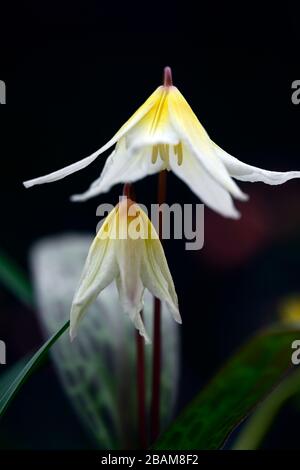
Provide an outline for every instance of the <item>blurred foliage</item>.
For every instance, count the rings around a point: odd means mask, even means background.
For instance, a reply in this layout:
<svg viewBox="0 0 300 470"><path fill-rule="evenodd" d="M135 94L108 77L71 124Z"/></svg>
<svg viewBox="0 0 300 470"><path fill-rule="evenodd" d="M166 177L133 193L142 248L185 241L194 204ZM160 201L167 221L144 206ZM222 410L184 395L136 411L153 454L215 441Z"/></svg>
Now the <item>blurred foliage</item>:
<svg viewBox="0 0 300 470"><path fill-rule="evenodd" d="M296 370L287 376L278 386L259 406L249 418L243 426L232 448L238 450L251 450L259 448L281 408L292 398L299 398L300 394L300 370ZM279 318L284 325L300 327L300 299L299 295L290 295L279 303Z"/></svg>
<svg viewBox="0 0 300 470"><path fill-rule="evenodd" d="M76 250L81 243L80 253L75 256L71 238L55 240L50 251L41 245L43 275L39 269L35 272L35 288L38 295L39 314L46 336L52 335L46 342L30 359L24 358L2 374L0 380L0 417L4 413L20 388L48 355L53 345L53 359L65 391L78 413L96 439L97 445L104 448L136 447L136 416L135 337L132 325L124 320L117 305L115 295L110 289L98 299L94 312L90 312L78 335L80 339L71 344L67 335L63 335L70 323L66 320L69 311L70 299L79 270L87 250L87 238L75 238ZM299 396L300 380L300 371L292 372L274 389L291 364L291 343L300 336L300 301L295 296L282 304L280 312L281 324L258 334L244 345L225 365L161 436L155 444L154 449L221 449L230 433L259 405L245 424L234 445L233 449L253 449L259 446L279 410L291 397ZM179 366L179 345L176 331L171 331L173 323L168 324L169 315L163 315L163 334L162 419L163 428L170 420L176 395ZM15 295L27 305L31 305L33 301L31 287L22 273L4 256L0 268L0 279ZM146 349L147 404L149 409L151 382L151 347ZM146 326L151 329L152 298L148 298L145 303ZM67 262L63 255L62 249L67 252Z"/></svg>
<svg viewBox="0 0 300 470"><path fill-rule="evenodd" d="M2 374L0 384L0 417L4 413L20 388L48 355L50 348L57 342L52 352L55 366L65 391L81 420L91 432L95 439L98 447L110 449L115 448L138 447L137 426L136 367L135 328L121 310L116 290L111 286L105 290L82 323L78 337L71 344L68 335L61 335L68 327L68 316L71 302L90 241L90 236L75 236L56 238L39 243L33 251L31 259L33 267L38 306L38 316L42 324L46 337L52 336L31 359L23 358ZM178 327L163 305L162 310L162 354L163 366L161 388L161 423L163 429L170 420L177 393L180 349ZM7 284L11 291L27 304L33 301L29 283L16 267L7 263L6 278L12 280ZM151 389L152 347L145 347L146 401L148 413L150 409ZM152 324L153 296L146 292L144 308L144 320L151 336L152 332Z"/></svg>
<svg viewBox="0 0 300 470"><path fill-rule="evenodd" d="M238 450L253 450L259 448L263 440L275 419L277 414L287 401L300 394L300 370L296 370L286 378L278 386L263 402L253 414L249 418L246 422L234 443L231 449Z"/></svg>
<svg viewBox="0 0 300 470"><path fill-rule="evenodd" d="M0 282L4 285L22 302L27 306L32 307L34 303L33 298L33 294L31 286L28 280L25 275L19 267L6 255L2 252L0 252Z"/></svg>
<svg viewBox="0 0 300 470"><path fill-rule="evenodd" d="M181 450L204 449L217 449L223 446L228 436L236 427L267 394L271 391L291 365L291 344L299 335L299 329L286 330L278 328L274 328L258 334L244 345L242 349L235 354L211 381L186 408L154 445L155 449Z"/></svg>

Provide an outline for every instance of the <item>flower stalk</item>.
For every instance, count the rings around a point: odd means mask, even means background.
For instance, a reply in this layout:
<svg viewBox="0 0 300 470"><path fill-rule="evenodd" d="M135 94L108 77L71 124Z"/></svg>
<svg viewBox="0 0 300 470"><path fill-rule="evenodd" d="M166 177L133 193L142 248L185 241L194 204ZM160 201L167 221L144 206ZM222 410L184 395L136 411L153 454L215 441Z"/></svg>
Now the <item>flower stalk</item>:
<svg viewBox="0 0 300 470"><path fill-rule="evenodd" d="M160 399L161 377L161 302L158 298L154 298L154 317L153 334L154 338L153 353L152 385L151 419L151 442L154 442L158 436L160 431ZM158 204L163 204L166 199L166 181L167 173L165 171L159 173L158 180ZM162 239L162 214L160 211L159 216L159 230L158 232L160 240ZM166 70L168 66L165 70L165 83L166 81Z"/></svg>
<svg viewBox="0 0 300 470"><path fill-rule="evenodd" d="M160 429L160 395L161 363L161 303L159 299L155 298L154 301L154 325L153 329L154 333L153 358L152 381L152 391L151 414L151 442L153 443L159 435Z"/></svg>
<svg viewBox="0 0 300 470"><path fill-rule="evenodd" d="M146 394L145 371L145 343L143 337L136 330L136 369L137 391L137 410L138 432L138 439L140 448L144 450L147 448L147 430L146 407ZM135 194L133 186L131 183L125 183L123 187L123 196L129 199L135 200ZM140 314L143 322L143 313L142 310Z"/></svg>
<svg viewBox="0 0 300 470"><path fill-rule="evenodd" d="M137 393L138 415L138 428L139 444L141 449L147 449L147 435L146 412L146 404L145 397L146 393L145 382L145 349L144 340L140 334L136 331L136 349L137 371Z"/></svg>

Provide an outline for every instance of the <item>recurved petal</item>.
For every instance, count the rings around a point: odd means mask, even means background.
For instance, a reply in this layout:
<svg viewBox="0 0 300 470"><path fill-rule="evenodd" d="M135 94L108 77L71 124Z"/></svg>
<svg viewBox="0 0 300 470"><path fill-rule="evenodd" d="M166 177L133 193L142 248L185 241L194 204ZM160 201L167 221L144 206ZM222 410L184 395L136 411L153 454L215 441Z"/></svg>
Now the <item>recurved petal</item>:
<svg viewBox="0 0 300 470"><path fill-rule="evenodd" d="M155 297L166 303L176 322L181 323L181 317L179 312L177 296L172 278L160 240L156 238L154 239L149 239L144 241L145 249L142 261L141 277L144 285Z"/></svg>
<svg viewBox="0 0 300 470"><path fill-rule="evenodd" d="M89 305L93 303L102 290L109 285L118 274L118 269L114 252L112 242L109 238L105 239L101 239L96 236L94 241L91 246L78 287L73 299L70 316L70 336L72 340L76 335L76 328L86 312Z"/></svg>
<svg viewBox="0 0 300 470"><path fill-rule="evenodd" d="M170 117L171 121L181 140L197 157L206 171L236 198L242 200L246 200L248 195L245 195L231 178L223 162L217 155L213 144L207 133L183 96L176 87L172 87L169 95L168 102Z"/></svg>
<svg viewBox="0 0 300 470"><path fill-rule="evenodd" d="M107 143L89 156L79 161L44 176L36 178L26 181L23 183L26 188L39 184L50 183L64 178L69 175L86 167L90 164L101 154L111 147L119 140L148 113L155 104L159 98L161 93L160 86L133 115L129 119Z"/></svg>
<svg viewBox="0 0 300 470"><path fill-rule="evenodd" d="M151 147L146 147L132 151L126 150L124 138L119 143L116 149L109 157L106 162L102 172L99 178L93 182L89 189L85 192L71 197L71 201L84 201L101 193L109 191L112 186L119 183L134 182L143 178L148 175L154 174L161 171L165 166L164 162L159 157L154 164L151 159L152 155L152 151Z"/></svg>
<svg viewBox="0 0 300 470"><path fill-rule="evenodd" d="M50 183L64 178L69 175L78 171L86 167L94 161L107 147L105 149L101 148L89 156L77 162L67 166L59 170L50 173L46 175L29 180L22 183L27 188L37 185L46 183Z"/></svg>
<svg viewBox="0 0 300 470"><path fill-rule="evenodd" d="M249 165L240 161L219 147L218 145L214 144L216 151L218 155L222 160L231 176L241 181L254 182L262 182L271 185L278 185L284 183L289 180L300 177L300 171L293 171L281 172L265 170L254 166Z"/></svg>
<svg viewBox="0 0 300 470"><path fill-rule="evenodd" d="M183 155L182 164L178 166L177 159L174 155L170 160L170 164L172 171L190 187L190 188L202 201L206 205L223 216L237 219L241 216L234 206L232 198L228 191L220 185L220 183L213 178L211 176L201 164L197 158L185 147L183 147Z"/></svg>

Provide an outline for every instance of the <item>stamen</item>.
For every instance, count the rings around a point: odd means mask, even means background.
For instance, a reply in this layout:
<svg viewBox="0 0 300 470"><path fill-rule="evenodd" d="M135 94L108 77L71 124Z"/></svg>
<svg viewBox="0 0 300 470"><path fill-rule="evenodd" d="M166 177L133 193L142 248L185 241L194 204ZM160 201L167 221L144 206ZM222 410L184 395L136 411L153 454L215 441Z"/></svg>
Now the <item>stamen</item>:
<svg viewBox="0 0 300 470"><path fill-rule="evenodd" d="M165 169L170 169L169 159L170 157L170 148L169 144L157 144L152 147L152 150L151 161L154 165L157 161L158 155L165 164Z"/></svg>
<svg viewBox="0 0 300 470"><path fill-rule="evenodd" d="M157 160L159 152L158 145L154 145L152 149L152 153L151 160L153 164L155 164Z"/></svg>
<svg viewBox="0 0 300 470"><path fill-rule="evenodd" d="M170 148L169 144L167 144L165 145L166 153L166 164L168 169L170 169L169 159L170 157Z"/></svg>
<svg viewBox="0 0 300 470"><path fill-rule="evenodd" d="M183 161L183 153L182 144L180 143L175 146L174 147L174 152L176 156L177 154L177 162L179 166L182 165Z"/></svg>

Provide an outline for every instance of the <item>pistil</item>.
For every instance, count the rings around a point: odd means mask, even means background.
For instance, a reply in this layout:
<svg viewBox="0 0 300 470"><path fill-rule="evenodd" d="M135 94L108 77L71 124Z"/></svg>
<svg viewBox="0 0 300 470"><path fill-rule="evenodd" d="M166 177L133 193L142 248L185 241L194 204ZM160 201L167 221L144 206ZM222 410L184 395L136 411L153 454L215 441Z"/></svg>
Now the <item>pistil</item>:
<svg viewBox="0 0 300 470"><path fill-rule="evenodd" d="M163 83L164 87L168 87L173 86L172 75L172 71L170 67L168 66L167 65L164 69L164 79Z"/></svg>

